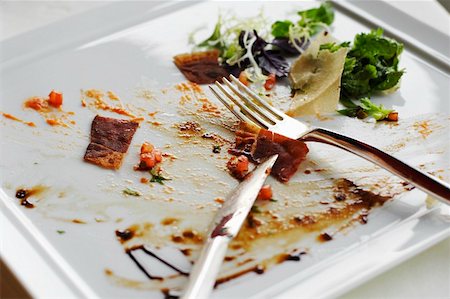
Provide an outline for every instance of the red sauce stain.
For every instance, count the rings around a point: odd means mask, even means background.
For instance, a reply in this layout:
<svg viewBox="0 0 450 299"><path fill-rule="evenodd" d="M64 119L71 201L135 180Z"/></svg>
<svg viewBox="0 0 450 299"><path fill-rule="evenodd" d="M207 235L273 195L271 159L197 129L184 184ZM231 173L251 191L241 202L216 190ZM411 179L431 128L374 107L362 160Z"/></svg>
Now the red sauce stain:
<svg viewBox="0 0 450 299"><path fill-rule="evenodd" d="M10 119L15 121L20 122L27 125L31 127L35 127L36 125L32 122L27 122L18 118L17 117L7 113L3 113L2 111L2 114L5 118Z"/></svg>

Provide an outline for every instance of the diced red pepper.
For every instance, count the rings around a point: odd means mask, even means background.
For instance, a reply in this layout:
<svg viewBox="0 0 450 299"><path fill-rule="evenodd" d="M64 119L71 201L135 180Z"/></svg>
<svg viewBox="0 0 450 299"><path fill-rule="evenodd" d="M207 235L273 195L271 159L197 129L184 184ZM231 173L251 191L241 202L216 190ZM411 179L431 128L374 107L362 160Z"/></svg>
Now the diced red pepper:
<svg viewBox="0 0 450 299"><path fill-rule="evenodd" d="M155 149L153 145L147 142L144 142L141 147L140 160L139 169L144 170L150 169L154 167L156 164L161 162L162 160L162 155L160 151Z"/></svg>
<svg viewBox="0 0 450 299"><path fill-rule="evenodd" d="M63 94L59 92L52 90L50 94L49 93L49 98L48 102L50 106L57 108L61 107L63 103Z"/></svg>
<svg viewBox="0 0 450 299"><path fill-rule="evenodd" d="M264 185L260 190L258 196L257 195L257 200L268 200L272 199L273 193L270 185Z"/></svg>
<svg viewBox="0 0 450 299"><path fill-rule="evenodd" d="M243 71L242 71L239 76L239 81L246 86L249 86L249 83L248 78L245 72Z"/></svg>
<svg viewBox="0 0 450 299"><path fill-rule="evenodd" d="M25 103L25 107L33 109L39 111L43 109L47 108L47 103L42 99L38 97L31 97L33 98L29 98Z"/></svg>
<svg viewBox="0 0 450 299"><path fill-rule="evenodd" d="M238 156L240 157L231 157L227 164L227 168L228 168L230 172L235 178L240 179L244 178L248 171L249 167L249 161L247 157L243 155Z"/></svg>
<svg viewBox="0 0 450 299"><path fill-rule="evenodd" d="M390 121L396 121L394 122L398 121L398 112L394 112L396 111L389 113L387 117L387 120Z"/></svg>
<svg viewBox="0 0 450 299"><path fill-rule="evenodd" d="M270 74L266 80L265 85L264 83L264 87L267 91L272 90L275 85L276 81L276 77L275 74Z"/></svg>

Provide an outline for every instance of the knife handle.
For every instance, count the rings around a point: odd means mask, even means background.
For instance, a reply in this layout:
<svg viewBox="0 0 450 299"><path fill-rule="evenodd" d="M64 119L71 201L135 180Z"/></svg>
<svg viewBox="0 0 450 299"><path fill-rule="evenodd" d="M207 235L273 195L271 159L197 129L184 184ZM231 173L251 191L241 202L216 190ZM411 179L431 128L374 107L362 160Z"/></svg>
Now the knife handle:
<svg viewBox="0 0 450 299"><path fill-rule="evenodd" d="M217 275L223 262L223 260L226 254L230 238L226 236L218 236L208 239L205 243L198 259L195 263L189 276L189 281L184 293L181 298L184 299L204 299L209 298L215 283Z"/></svg>

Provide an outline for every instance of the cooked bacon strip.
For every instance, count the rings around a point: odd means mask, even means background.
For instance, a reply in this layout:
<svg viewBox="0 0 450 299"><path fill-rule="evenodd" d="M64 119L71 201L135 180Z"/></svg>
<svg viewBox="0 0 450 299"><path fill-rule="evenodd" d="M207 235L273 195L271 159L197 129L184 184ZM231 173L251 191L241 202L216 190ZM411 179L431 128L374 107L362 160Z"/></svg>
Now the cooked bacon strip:
<svg viewBox="0 0 450 299"><path fill-rule="evenodd" d="M262 129L261 129L258 136L255 149L253 153L253 159L258 162L274 154L280 154L276 162L272 168L272 175L282 182L287 182L296 172L301 162L305 159L306 155L309 151L305 143L300 141L291 139L275 133Z"/></svg>
<svg viewBox="0 0 450 299"><path fill-rule="evenodd" d="M262 129L257 133L248 130L248 128L244 128L244 130L236 131L236 143L235 148L230 150L230 153L234 155L239 155L243 154L249 157L256 163L260 163L266 158L274 154L280 154L276 162L272 168L271 175L278 179L279 181L286 182L294 175L302 161L305 159L308 149L305 143L300 141L291 139L275 133Z"/></svg>
<svg viewBox="0 0 450 299"><path fill-rule="evenodd" d="M128 120L114 119L97 115L92 122L91 131L91 141L85 153L84 160L102 167L112 169L119 169L121 165L124 155L128 149L134 134L139 124L136 122Z"/></svg>
<svg viewBox="0 0 450 299"><path fill-rule="evenodd" d="M218 80L221 81L223 77L227 77L229 74L223 67L219 65L218 61L219 51L217 50L211 50L211 51L188 53L190 54L181 54L174 56L174 62L177 67L189 81L199 84L208 84L213 83Z"/></svg>

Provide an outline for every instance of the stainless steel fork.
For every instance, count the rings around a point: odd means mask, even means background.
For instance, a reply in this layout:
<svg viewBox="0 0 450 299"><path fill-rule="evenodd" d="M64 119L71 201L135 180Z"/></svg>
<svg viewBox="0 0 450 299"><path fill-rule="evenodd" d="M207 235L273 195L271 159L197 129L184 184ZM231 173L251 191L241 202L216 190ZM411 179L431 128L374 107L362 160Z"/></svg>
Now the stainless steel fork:
<svg viewBox="0 0 450 299"><path fill-rule="evenodd" d="M263 100L249 88L243 84L235 76L230 76L231 82L226 78L223 78L223 83L216 82L214 86L209 86L214 95L237 117L241 120L245 122L253 123L263 128L287 137L308 142L319 142L335 146L359 156L383 168L400 177L409 183L425 192L446 204L450 204L450 185L415 168L410 166L394 157L374 147L350 137L333 132L323 128L316 128L291 117L273 107Z"/></svg>

